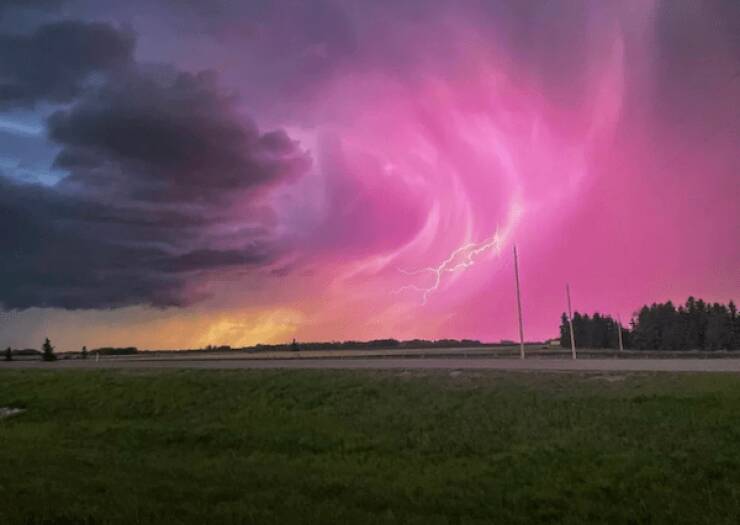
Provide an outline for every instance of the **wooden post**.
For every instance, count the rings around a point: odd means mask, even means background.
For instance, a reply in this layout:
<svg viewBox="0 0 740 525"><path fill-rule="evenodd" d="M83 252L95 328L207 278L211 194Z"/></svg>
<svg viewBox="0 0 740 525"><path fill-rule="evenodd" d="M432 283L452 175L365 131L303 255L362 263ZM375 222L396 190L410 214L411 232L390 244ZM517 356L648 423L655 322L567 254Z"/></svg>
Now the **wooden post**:
<svg viewBox="0 0 740 525"><path fill-rule="evenodd" d="M623 344L622 325L621 321L621 317L618 313L617 317L618 319L618 332L619 350L620 352L624 350Z"/></svg>
<svg viewBox="0 0 740 525"><path fill-rule="evenodd" d="M524 341L523 328L522 313L520 292L520 288L518 264L518 255L516 245L513 245L514 263L515 274L516 290L518 314L518 321L520 341L520 358L525 359Z"/></svg>
<svg viewBox="0 0 740 525"><path fill-rule="evenodd" d="M568 319L570 331L571 349L572 355L572 359L577 359L574 332L572 320L572 309L571 304L570 289L568 284L566 284L566 290L568 310Z"/></svg>

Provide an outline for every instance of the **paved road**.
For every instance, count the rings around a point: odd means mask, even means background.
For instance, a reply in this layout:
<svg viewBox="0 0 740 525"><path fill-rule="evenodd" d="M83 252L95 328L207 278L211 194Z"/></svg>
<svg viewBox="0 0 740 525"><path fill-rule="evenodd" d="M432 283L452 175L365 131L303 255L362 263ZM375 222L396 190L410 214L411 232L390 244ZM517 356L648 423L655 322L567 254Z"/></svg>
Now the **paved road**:
<svg viewBox="0 0 740 525"><path fill-rule="evenodd" d="M142 358L122 359L109 358L97 362L93 360L64 360L51 363L36 361L26 361L0 362L0 370L17 368L38 369L156 369L183 368L214 369L471 369L549 371L580 371L629 372L633 371L698 372L721 372L740 373L740 359L731 358L721 359L582 359L575 361L567 359L530 359L524 360L503 358L421 358L287 359L190 359L175 358L151 360Z"/></svg>

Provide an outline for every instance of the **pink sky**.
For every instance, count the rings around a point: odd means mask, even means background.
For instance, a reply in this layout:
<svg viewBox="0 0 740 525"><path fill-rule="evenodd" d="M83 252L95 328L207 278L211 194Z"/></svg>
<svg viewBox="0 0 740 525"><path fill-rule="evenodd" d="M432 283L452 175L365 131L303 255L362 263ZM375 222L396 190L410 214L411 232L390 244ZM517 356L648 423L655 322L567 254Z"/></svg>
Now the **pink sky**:
<svg viewBox="0 0 740 525"><path fill-rule="evenodd" d="M194 275L187 293L204 298L186 307L159 309L143 305L93 310L33 309L5 314L13 323L10 339L14 345L35 345L44 334L54 333L62 346L134 344L146 348L194 347L209 344L240 345L298 340L336 340L386 338L470 338L492 341L517 337L511 245L518 244L526 339L540 340L558 335L559 314L565 309L565 284L570 282L575 310L620 315L625 322L641 304L670 299L682 303L690 294L713 302L737 299L740 283L739 175L740 93L738 51L714 10L689 2L669 7L660 2L636 1L614 6L585 4L573 13L532 7L523 27L470 1L455 8L440 2L416 17L406 11L348 3L344 14L353 28L353 54L337 57L330 40L303 47L297 57L332 61L332 67L294 78L282 70L270 45L246 47L238 23L218 19L213 41L188 53L167 47L167 36L140 34L139 53L176 61L187 68L215 67L229 87L242 93L238 107L265 129L282 128L310 158L310 167L300 176L272 188L259 201L283 248L280 256L262 268L230 268ZM230 224L255 222L255 203L237 204ZM267 86L251 85L250 74L264 70ZM259 105L270 88L282 95L271 104Z"/></svg>

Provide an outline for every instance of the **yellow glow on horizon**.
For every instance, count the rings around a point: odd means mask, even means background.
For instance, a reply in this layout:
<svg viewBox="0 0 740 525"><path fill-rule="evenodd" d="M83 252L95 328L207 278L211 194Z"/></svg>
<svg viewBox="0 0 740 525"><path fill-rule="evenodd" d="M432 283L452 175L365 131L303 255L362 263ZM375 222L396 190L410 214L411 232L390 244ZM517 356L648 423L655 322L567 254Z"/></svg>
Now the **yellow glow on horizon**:
<svg viewBox="0 0 740 525"><path fill-rule="evenodd" d="M203 348L209 345L219 346L226 345L234 347L249 346L260 343L278 343L289 342L306 322L306 315L295 307L281 307L266 309L204 310L189 311L174 309L159 310L150 308L132 307L116 310L74 312L62 310L50 310L42 323L32 323L33 319L25 320L26 326L23 332L28 342L9 342L14 346L21 348L39 347L45 337L50 337L58 351L77 351L84 345L90 349L107 346L135 346L142 350L167 350ZM33 311L24 313L28 318ZM81 331L79 326L84 326L85 330Z"/></svg>
<svg viewBox="0 0 740 525"><path fill-rule="evenodd" d="M284 342L291 338L304 319L304 315L296 310L285 308L253 313L247 313L243 316L233 313L224 314L209 322L207 327L199 338L194 341L197 346L220 345L224 344L237 347L254 345L260 343L273 343Z"/></svg>

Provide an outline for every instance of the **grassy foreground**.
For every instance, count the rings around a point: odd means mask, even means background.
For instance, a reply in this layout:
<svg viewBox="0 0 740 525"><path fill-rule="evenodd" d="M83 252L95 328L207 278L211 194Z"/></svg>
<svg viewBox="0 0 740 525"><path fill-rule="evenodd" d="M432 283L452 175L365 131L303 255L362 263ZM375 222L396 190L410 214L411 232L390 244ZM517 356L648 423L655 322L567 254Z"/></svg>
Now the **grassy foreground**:
<svg viewBox="0 0 740 525"><path fill-rule="evenodd" d="M0 406L25 407L28 412L0 421L0 524L285 523L442 523L663 523L740 523L740 377L733 375L597 375L476 372L260 371L0 371Z"/></svg>

